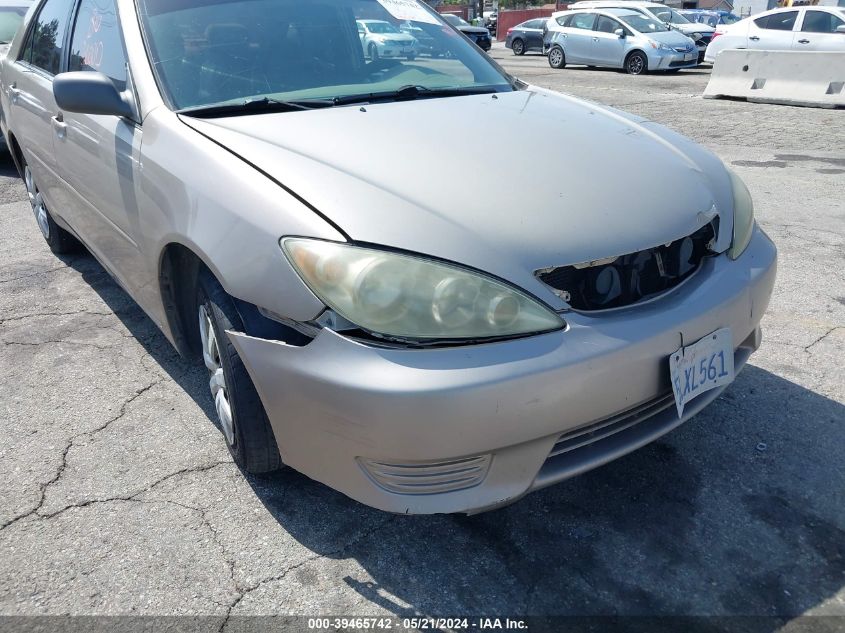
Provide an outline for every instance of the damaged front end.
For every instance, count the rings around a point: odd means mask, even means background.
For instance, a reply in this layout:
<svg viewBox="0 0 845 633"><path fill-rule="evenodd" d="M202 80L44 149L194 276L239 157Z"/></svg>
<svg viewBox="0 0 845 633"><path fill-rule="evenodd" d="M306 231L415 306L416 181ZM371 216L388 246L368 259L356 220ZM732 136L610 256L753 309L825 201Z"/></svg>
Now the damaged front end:
<svg viewBox="0 0 845 633"><path fill-rule="evenodd" d="M719 228L719 216L709 222L688 236L650 248L614 257L572 265L547 268L536 271L536 276L573 309L579 311L595 311L629 306L658 296L673 289L695 274L706 258L717 255L714 246Z"/></svg>

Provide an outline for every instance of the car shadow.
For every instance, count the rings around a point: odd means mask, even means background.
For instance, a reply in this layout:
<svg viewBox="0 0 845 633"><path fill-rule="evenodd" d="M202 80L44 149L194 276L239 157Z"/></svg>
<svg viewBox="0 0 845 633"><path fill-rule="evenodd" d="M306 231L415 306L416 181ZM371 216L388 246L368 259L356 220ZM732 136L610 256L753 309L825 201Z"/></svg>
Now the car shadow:
<svg viewBox="0 0 845 633"><path fill-rule="evenodd" d="M748 366L723 396L695 418L661 440L601 468L526 497L511 506L477 516L395 516L366 507L289 469L267 477L245 476L255 494L285 532L319 556L354 560L363 571L347 573L344 584L369 602L400 617L419 615L671 615L708 614L795 617L833 597L845 583L845 534L843 530L841 436L845 406L756 366ZM147 352L214 422L204 367L180 357L157 328L90 255L67 260L106 303ZM775 630L778 620L773 620L754 631Z"/></svg>

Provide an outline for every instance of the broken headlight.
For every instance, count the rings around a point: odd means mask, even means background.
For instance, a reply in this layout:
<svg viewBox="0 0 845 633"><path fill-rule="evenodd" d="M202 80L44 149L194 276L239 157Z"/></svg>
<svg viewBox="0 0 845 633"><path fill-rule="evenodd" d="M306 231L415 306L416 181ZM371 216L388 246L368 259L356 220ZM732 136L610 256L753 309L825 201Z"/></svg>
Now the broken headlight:
<svg viewBox="0 0 845 633"><path fill-rule="evenodd" d="M413 340L485 339L517 336L562 329L565 324L555 312L518 289L482 274L441 262L386 251L312 239L282 238L281 245L292 266L318 298L344 318L364 330L383 336Z"/></svg>
<svg viewBox="0 0 845 633"><path fill-rule="evenodd" d="M731 259L737 259L745 250L750 242L754 226L754 212L751 194L742 180L733 170L726 168L731 180L734 204L734 224L732 244L728 252Z"/></svg>

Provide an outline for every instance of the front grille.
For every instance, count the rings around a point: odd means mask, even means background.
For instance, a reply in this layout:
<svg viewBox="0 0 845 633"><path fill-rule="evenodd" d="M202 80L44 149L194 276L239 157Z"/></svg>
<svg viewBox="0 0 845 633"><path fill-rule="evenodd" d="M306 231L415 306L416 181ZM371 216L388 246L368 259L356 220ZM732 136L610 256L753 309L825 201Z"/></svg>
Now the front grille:
<svg viewBox="0 0 845 633"><path fill-rule="evenodd" d="M695 273L706 257L715 254L709 249L718 231L718 217L689 236L673 241L668 244L621 256L581 265L566 266L540 270L535 273L541 281L554 289L558 295L575 310L590 311L628 306L670 290Z"/></svg>
<svg viewBox="0 0 845 633"><path fill-rule="evenodd" d="M694 60L688 61L681 60L677 61L673 61L669 63L669 67L678 67L690 65Z"/></svg>
<svg viewBox="0 0 845 633"><path fill-rule="evenodd" d="M674 404L674 395L670 392L634 408L601 421L567 432L560 436L549 454L549 458L555 457L597 442L631 427L653 416Z"/></svg>
<svg viewBox="0 0 845 633"><path fill-rule="evenodd" d="M393 462L383 462L359 458L359 462L377 485L390 492L405 494L435 494L465 489L480 484L486 476L491 460L491 455L483 455L463 459L435 462L397 463Z"/></svg>
<svg viewBox="0 0 845 633"><path fill-rule="evenodd" d="M699 46L707 46L710 42L712 39L712 35L703 35L695 42Z"/></svg>

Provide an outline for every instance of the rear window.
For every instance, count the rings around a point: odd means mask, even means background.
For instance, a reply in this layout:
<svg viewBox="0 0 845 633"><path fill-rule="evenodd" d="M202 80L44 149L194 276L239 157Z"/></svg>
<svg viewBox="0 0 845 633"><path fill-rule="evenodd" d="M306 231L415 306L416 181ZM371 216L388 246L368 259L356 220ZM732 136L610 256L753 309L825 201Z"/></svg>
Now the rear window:
<svg viewBox="0 0 845 633"><path fill-rule="evenodd" d="M753 21L759 28L769 30L776 30L789 31L793 30L798 13L797 11L775 13L757 19Z"/></svg>

